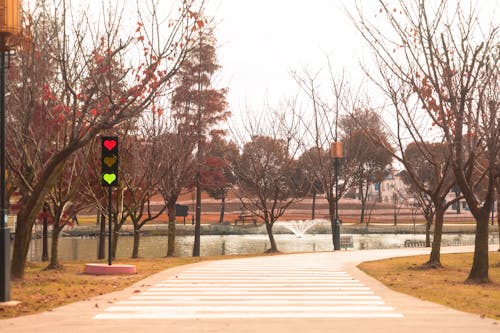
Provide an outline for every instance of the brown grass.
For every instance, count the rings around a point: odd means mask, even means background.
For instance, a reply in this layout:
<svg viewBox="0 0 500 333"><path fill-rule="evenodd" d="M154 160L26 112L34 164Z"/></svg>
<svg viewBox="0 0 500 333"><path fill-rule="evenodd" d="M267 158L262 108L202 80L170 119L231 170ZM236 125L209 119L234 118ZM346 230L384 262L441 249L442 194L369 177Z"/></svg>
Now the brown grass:
<svg viewBox="0 0 500 333"><path fill-rule="evenodd" d="M45 311L70 303L84 300L96 296L123 289L150 275L172 267L208 260L226 259L250 256L222 256L220 257L196 257L161 258L149 259L144 258L136 259L125 259L117 261L116 263L136 265L138 274L132 275L98 276L83 274L85 262L73 262L63 263L63 268L59 270L44 270L48 263L29 263L25 273L25 279L11 282L11 299L22 302L16 307L0 307L0 319L15 317Z"/></svg>
<svg viewBox="0 0 500 333"><path fill-rule="evenodd" d="M428 256L422 256L399 258L362 263L359 268L380 281L392 289L399 292L454 308L463 311L477 314L498 320L500 320L500 252L490 252L490 263L489 276L492 283L480 285L473 285L464 283L468 275L472 262L472 253L462 254L450 254L442 255L441 261L444 267L440 269L425 269L421 266L427 261Z"/></svg>

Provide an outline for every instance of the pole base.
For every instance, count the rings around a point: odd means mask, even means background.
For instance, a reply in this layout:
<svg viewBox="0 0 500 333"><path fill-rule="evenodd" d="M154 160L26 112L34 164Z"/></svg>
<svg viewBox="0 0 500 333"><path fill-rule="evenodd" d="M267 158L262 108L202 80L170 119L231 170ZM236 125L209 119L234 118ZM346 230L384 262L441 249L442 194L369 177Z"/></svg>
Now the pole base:
<svg viewBox="0 0 500 333"><path fill-rule="evenodd" d="M19 301L9 301L5 302L0 302L0 309L5 308L9 308L18 306L18 305L22 303Z"/></svg>
<svg viewBox="0 0 500 333"><path fill-rule="evenodd" d="M135 265L113 264L114 265L98 264L94 264L86 264L85 267L84 273L92 275L109 275L128 274L128 275L137 273Z"/></svg>

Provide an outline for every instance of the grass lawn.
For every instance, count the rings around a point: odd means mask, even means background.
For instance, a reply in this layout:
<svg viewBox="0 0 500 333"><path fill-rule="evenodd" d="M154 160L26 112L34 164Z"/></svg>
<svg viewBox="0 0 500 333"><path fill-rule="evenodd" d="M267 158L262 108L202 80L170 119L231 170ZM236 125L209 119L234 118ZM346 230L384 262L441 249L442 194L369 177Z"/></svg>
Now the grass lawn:
<svg viewBox="0 0 500 333"><path fill-rule="evenodd" d="M118 259L115 263L136 265L138 274L132 275L97 276L82 274L86 262L63 262L62 270L44 270L48 263L29 263L23 280L11 282L11 299L22 303L15 307L0 307L0 319L15 317L49 310L62 305L87 299L96 296L123 289L140 280L154 273L176 266L210 260L226 259L250 256L221 256L219 257L188 257L162 258Z"/></svg>
<svg viewBox="0 0 500 333"><path fill-rule="evenodd" d="M392 289L422 299L437 303L463 311L477 314L498 320L500 320L500 252L490 252L489 259L490 266L489 273L491 283L482 285L472 285L464 283L469 273L473 257L473 253L461 254L443 254L441 259L444 269L423 269L422 265L428 260L428 256L422 256L398 258L362 263L359 268L380 281Z"/></svg>

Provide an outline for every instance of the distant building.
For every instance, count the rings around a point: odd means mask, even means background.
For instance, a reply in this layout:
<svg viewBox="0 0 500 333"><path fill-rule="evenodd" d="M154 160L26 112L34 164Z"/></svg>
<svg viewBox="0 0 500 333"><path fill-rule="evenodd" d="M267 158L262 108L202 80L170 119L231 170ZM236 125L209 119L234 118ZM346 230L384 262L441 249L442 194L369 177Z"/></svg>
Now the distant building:
<svg viewBox="0 0 500 333"><path fill-rule="evenodd" d="M400 172L396 170L389 170L388 175L380 182L375 183L371 184L368 190L368 202L373 202L394 203L395 199L400 202L402 200L406 201L408 196ZM358 187L353 187L348 196L359 199Z"/></svg>

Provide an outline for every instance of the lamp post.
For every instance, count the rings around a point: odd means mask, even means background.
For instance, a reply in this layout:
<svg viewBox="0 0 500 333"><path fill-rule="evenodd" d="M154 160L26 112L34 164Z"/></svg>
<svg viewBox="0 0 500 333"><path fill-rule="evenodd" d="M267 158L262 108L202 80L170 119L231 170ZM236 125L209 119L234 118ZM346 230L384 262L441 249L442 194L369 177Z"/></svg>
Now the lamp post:
<svg viewBox="0 0 500 333"><path fill-rule="evenodd" d="M396 190L393 187L393 216L394 226L398 225L397 224L397 209L398 199Z"/></svg>
<svg viewBox="0 0 500 333"><path fill-rule="evenodd" d="M5 141L6 137L5 132L5 70L7 66L6 58L14 44L10 37L17 35L20 31L20 4L19 0L0 0L0 142L0 204L1 208L0 215L0 248L2 252L0 256L0 302L10 302L10 233L8 225L8 205L6 195L6 166Z"/></svg>
<svg viewBox="0 0 500 333"><path fill-rule="evenodd" d="M334 158L335 185L335 198L336 202L335 207L335 221L333 227L332 234L334 247L334 251L336 250L340 250L340 230L339 207L339 203L338 192L339 194L338 185L339 161L343 156L342 149L342 142L335 142L331 143L330 152L332 158Z"/></svg>
<svg viewBox="0 0 500 333"><path fill-rule="evenodd" d="M456 198L458 198L460 194L460 187L458 185L454 185L452 189L455 194ZM456 211L457 215L460 214L460 202L458 199L456 202L457 206L457 210Z"/></svg>

